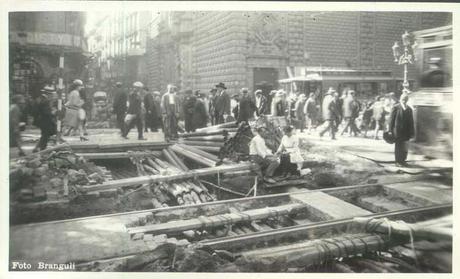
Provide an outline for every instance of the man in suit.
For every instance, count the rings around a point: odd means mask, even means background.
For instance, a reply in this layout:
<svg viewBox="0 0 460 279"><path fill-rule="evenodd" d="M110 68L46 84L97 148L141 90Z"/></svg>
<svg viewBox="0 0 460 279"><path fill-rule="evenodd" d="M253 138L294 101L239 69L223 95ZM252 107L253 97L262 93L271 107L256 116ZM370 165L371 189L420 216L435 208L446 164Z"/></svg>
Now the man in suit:
<svg viewBox="0 0 460 279"><path fill-rule="evenodd" d="M325 127L320 131L319 136L321 137L323 136L325 132L329 131L331 136L331 139L336 140L335 136L336 128L335 124L337 120L339 117L337 109L336 101L334 96L336 92L333 88L329 88L328 92L325 94L322 105L323 120L326 122Z"/></svg>
<svg viewBox="0 0 460 279"><path fill-rule="evenodd" d="M396 166L400 167L403 166L407 166L406 160L408 152L407 145L407 141L414 136L414 127L413 112L411 108L407 105L408 97L409 99L407 92L403 92L400 98L400 102L392 108L389 126L389 131L395 139L395 156Z"/></svg>
<svg viewBox="0 0 460 279"><path fill-rule="evenodd" d="M129 94L128 99L129 105L127 109L127 114L125 118L125 122L124 131L122 135L123 138L128 139L127 134L128 135L131 128L135 125L138 131L138 140L146 140L143 136L143 121L142 117L143 111L143 99L141 95L141 92L144 86L141 82L137 81L133 85L133 91Z"/></svg>
<svg viewBox="0 0 460 279"><path fill-rule="evenodd" d="M215 108L215 112L216 124L221 124L225 122L228 115L230 115L230 108L231 110L230 101L230 96L224 91L227 89L224 83L220 82L222 83L217 84L216 87Z"/></svg>
<svg viewBox="0 0 460 279"><path fill-rule="evenodd" d="M192 121L194 112L194 108L196 103L196 98L193 94L193 90L189 89L185 91L185 96L183 100L183 110L185 129L186 132L191 132L195 130L193 127Z"/></svg>
<svg viewBox="0 0 460 279"><path fill-rule="evenodd" d="M200 128L206 127L207 125L208 117L204 99L204 95L199 92L199 90L198 89L195 93L197 99L196 100L193 113L192 122L193 130Z"/></svg>
<svg viewBox="0 0 460 279"><path fill-rule="evenodd" d="M177 88L173 85L168 85L167 91L162 97L161 102L161 106L164 124L164 133L166 139L176 139L178 136L177 131L178 133L178 122L180 111L179 97L176 94Z"/></svg>
<svg viewBox="0 0 460 279"><path fill-rule="evenodd" d="M305 127L305 119L304 108L306 100L306 98L305 94L300 94L298 99L295 104L295 115L297 122L298 130L299 128L302 133Z"/></svg>
<svg viewBox="0 0 460 279"><path fill-rule="evenodd" d="M316 123L318 111L316 100L315 93L311 92L309 96L309 97L305 103L304 109L304 113L306 117L308 120L308 131L310 132L314 125L316 126Z"/></svg>
<svg viewBox="0 0 460 279"><path fill-rule="evenodd" d="M248 88L242 88L241 91L241 96L239 97L239 101L237 106L235 108L235 118L237 119L237 123L243 122L248 122L249 119L254 115L254 111L256 111L256 106L252 99L249 96L248 92Z"/></svg>
<svg viewBox="0 0 460 279"><path fill-rule="evenodd" d="M210 91L210 93L208 98L207 109L208 107L208 112L210 119L211 125L215 125L216 124L216 120L215 103L217 90L216 88L212 88Z"/></svg>
<svg viewBox="0 0 460 279"><path fill-rule="evenodd" d="M117 127L121 130L119 131L123 132L124 123L124 119L127 108L127 95L122 88L122 84L121 82L117 82L114 89L113 112L116 115Z"/></svg>
<svg viewBox="0 0 460 279"><path fill-rule="evenodd" d="M258 89L260 90L256 90L255 94L256 116L259 116L257 117L264 115L268 113L268 105L267 98L263 95L262 90Z"/></svg>
<svg viewBox="0 0 460 279"><path fill-rule="evenodd" d="M360 132L355 123L355 119L359 116L359 109L360 111L359 105L355 98L355 91L352 90L348 92L348 96L343 100L342 109L342 115L345 120L346 125L342 131L341 135L342 135L346 132L348 128L350 129L349 133L350 137L353 133L356 137L356 135L360 133Z"/></svg>

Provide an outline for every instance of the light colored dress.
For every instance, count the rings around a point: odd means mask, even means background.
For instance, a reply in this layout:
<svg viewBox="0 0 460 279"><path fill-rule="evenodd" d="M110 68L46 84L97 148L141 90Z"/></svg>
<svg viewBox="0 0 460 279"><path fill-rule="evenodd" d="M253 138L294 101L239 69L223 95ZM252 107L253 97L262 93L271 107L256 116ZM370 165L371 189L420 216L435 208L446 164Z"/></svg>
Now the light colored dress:
<svg viewBox="0 0 460 279"><path fill-rule="evenodd" d="M291 135L291 137L286 136L285 134L282 138L280 145L277 152L282 152L284 149L290 155L290 159L291 163L299 164L303 163L304 160L300 152L299 145L299 138L295 135Z"/></svg>
<svg viewBox="0 0 460 279"><path fill-rule="evenodd" d="M83 109L82 108L82 104L83 106L84 102L80 97L80 93L76 90L74 90L69 93L67 102L65 103L66 109L65 117L63 123L64 121L64 125L70 127L74 128L78 128L79 126L80 121L85 119L85 114Z"/></svg>

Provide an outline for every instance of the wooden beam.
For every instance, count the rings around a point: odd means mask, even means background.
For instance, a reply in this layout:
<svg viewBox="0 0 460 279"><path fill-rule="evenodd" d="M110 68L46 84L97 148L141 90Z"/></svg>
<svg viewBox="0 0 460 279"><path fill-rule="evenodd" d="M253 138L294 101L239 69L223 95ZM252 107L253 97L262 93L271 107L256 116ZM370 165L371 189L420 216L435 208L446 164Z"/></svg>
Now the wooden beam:
<svg viewBox="0 0 460 279"><path fill-rule="evenodd" d="M179 165L183 171L188 171L189 169L182 160L178 157L174 151L169 148L171 147L169 147L166 149L170 152L169 153L172 157Z"/></svg>
<svg viewBox="0 0 460 279"><path fill-rule="evenodd" d="M221 148L219 147L208 146L202 145L186 145L189 146L208 152L219 153Z"/></svg>
<svg viewBox="0 0 460 279"><path fill-rule="evenodd" d="M178 153L200 164L210 167L212 167L216 165L216 162L204 157L187 149L177 145L177 144L170 147L173 151Z"/></svg>
<svg viewBox="0 0 460 279"><path fill-rule="evenodd" d="M183 147L181 148L187 149L195 153L211 160L217 162L219 161L219 158L215 155L209 153L198 148L191 146L189 146L178 144L178 146Z"/></svg>
<svg viewBox="0 0 460 279"><path fill-rule="evenodd" d="M234 128L237 126L236 121L231 121L233 122L229 122L212 126L196 129L196 132L206 132L219 130L227 128Z"/></svg>
<svg viewBox="0 0 460 279"><path fill-rule="evenodd" d="M222 142L204 141L194 141L184 140L179 142L180 143L187 145L202 145L216 147L223 147L224 145L224 143Z"/></svg>
<svg viewBox="0 0 460 279"><path fill-rule="evenodd" d="M234 171L252 169L254 168L254 164L248 163L239 163L241 164L229 165L223 165L215 167L206 168L198 169L191 170L187 172L165 176L161 175L155 175L135 177L117 180L110 181L100 184L89 186L83 186L80 188L84 191L96 191L108 189L114 189L122 187L132 186L150 183L166 182L171 181L193 178L203 176L211 175L219 173L224 173L230 171Z"/></svg>

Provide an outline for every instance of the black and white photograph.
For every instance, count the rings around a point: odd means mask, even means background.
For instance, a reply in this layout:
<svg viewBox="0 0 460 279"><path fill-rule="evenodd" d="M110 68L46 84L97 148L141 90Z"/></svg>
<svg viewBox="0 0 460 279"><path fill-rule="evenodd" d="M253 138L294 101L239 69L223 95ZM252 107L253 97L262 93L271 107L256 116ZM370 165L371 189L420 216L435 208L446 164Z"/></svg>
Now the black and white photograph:
<svg viewBox="0 0 460 279"><path fill-rule="evenodd" d="M5 230L2 248L8 257L1 264L8 276L28 271L85 274L147 273L181 273L183 277L238 273L253 276L265 274L330 273L455 274L453 223L454 145L454 52L456 8L445 3L391 3L370 5L341 2L325 4L324 9L307 2L284 5L279 2L254 3L232 2L183 6L132 1L86 3L82 7L51 0L56 5L8 6L2 43L4 103L10 107L3 131L9 128L9 149L2 166L2 199Z"/></svg>

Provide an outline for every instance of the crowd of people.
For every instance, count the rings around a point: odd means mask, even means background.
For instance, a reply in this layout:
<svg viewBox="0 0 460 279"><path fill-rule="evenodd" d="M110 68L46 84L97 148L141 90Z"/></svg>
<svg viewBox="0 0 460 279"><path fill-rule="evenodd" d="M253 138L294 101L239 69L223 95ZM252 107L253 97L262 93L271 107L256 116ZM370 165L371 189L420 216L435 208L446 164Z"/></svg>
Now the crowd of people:
<svg viewBox="0 0 460 279"><path fill-rule="evenodd" d="M407 104L408 95L403 93L398 103L394 93L376 96L373 102L360 102L354 90L345 90L340 96L334 88L330 88L323 94L313 92L307 95L293 92L288 94L283 90L271 91L267 97L261 90L256 90L252 95L248 88L241 88L240 93L230 96L224 83L219 83L206 94L188 89L179 94L176 86L168 85L164 95L157 91L152 92L140 82L136 80L129 89L120 82L115 83L113 90L113 103L112 112L115 116L117 125L123 138L127 138L131 129L136 126L139 140L145 140L144 133L149 131L156 132L162 129L167 140L177 139L179 132L192 132L209 124L214 125L231 121L248 122L261 116L269 114L276 117L286 117L301 133L305 130L311 134L314 129L321 138L328 132L332 140L336 138L336 134L355 136L362 134L366 137L369 130L374 130L374 139L379 139L379 131L386 131L395 137L395 158L397 163L403 165L407 154L406 141L412 137L414 132L412 114ZM78 134L82 142L87 140L87 128L88 100L83 82L77 79L72 82L62 109L58 109L57 94L51 86L45 86L34 100L28 109L23 95L15 95L10 106L10 144L19 148L20 155L24 154L21 144L20 132L24 127L21 114L27 110L34 118L33 124L41 129L41 137L33 152L45 149L51 136L55 135L58 129L57 120L62 119L61 129L65 135ZM251 158L260 165L267 167L268 171L267 177L270 178L272 170L282 153L289 153L289 162L296 164L299 160L297 137L293 136L293 127L289 126L277 152L273 155L264 145L257 129L250 147ZM180 126L180 119L185 124ZM298 164L298 171L302 167Z"/></svg>

